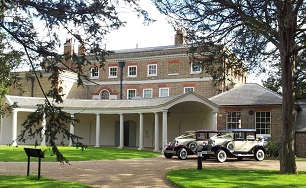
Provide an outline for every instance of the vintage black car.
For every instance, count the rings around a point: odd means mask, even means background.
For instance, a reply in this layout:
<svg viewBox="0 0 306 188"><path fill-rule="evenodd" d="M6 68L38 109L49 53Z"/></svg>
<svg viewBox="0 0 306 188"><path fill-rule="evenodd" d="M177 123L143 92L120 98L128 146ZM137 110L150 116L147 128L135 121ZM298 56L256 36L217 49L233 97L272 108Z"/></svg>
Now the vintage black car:
<svg viewBox="0 0 306 188"><path fill-rule="evenodd" d="M203 144L203 143L207 143L208 139L212 136L217 134L218 131L214 130L198 130L196 131L187 131L182 135L178 137L177 137L171 142L167 145L166 145L164 150L163 151L164 156L167 158L171 158L174 156L178 156L179 159L183 160L187 159L187 156L190 155L196 154L200 146L204 145Z"/></svg>
<svg viewBox="0 0 306 188"><path fill-rule="evenodd" d="M254 157L258 161L264 160L266 150L265 149L266 143L266 139L262 137L258 139L256 137L256 129L231 129L227 130L220 130L218 134L214 136L209 139L207 144L202 146L202 153L203 159L207 159L213 157L218 161L222 162L226 161L227 157L238 158L236 159L241 160L245 157Z"/></svg>

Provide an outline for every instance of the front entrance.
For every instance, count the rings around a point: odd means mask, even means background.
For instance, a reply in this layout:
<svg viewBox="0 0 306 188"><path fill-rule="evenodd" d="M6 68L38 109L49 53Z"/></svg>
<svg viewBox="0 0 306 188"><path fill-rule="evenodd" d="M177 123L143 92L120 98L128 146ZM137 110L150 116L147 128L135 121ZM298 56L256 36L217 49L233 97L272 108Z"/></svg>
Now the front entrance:
<svg viewBox="0 0 306 188"><path fill-rule="evenodd" d="M125 121L124 124L124 146L127 146L136 147L136 122L132 121ZM115 123L115 145L118 146L120 145L120 123L121 122L117 121Z"/></svg>

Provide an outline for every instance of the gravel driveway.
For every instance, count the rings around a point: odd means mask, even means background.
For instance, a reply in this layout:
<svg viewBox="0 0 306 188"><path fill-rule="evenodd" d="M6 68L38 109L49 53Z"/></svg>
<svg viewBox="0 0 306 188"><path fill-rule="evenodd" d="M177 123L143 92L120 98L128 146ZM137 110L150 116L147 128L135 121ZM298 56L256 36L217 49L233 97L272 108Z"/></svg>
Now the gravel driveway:
<svg viewBox="0 0 306 188"><path fill-rule="evenodd" d="M182 161L173 156L173 159L167 159L162 156L153 158L139 159L111 160L101 161L70 162L70 165L62 165L56 162L43 162L42 158L41 176L66 181L74 181L94 187L100 187L104 188L113 187L137 188L156 187L174 187L165 179L165 173L170 170L174 169L191 168L197 169L197 160L196 156L191 156L186 160ZM203 161L203 171L206 168L223 168L256 169L268 169L279 170L279 161L275 160L266 160L259 162L252 159L246 159L238 162L236 158L222 163L217 162L214 160ZM27 171L27 162L0 162L0 175L20 175L25 176ZM30 174L37 174L38 170L37 169L38 165L37 162L31 162ZM297 162L298 170L306 170L306 162Z"/></svg>

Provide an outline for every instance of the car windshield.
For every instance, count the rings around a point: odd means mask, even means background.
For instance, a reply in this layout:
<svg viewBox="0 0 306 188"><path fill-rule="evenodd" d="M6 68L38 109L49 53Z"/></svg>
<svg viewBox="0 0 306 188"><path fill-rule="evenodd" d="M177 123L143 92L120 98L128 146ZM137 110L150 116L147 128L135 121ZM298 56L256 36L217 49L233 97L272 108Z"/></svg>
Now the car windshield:
<svg viewBox="0 0 306 188"><path fill-rule="evenodd" d="M194 138L195 140L195 133L193 132L190 132L186 133L176 138L181 139L187 139Z"/></svg>
<svg viewBox="0 0 306 188"><path fill-rule="evenodd" d="M233 133L224 132L220 132L216 135L220 138L233 138Z"/></svg>

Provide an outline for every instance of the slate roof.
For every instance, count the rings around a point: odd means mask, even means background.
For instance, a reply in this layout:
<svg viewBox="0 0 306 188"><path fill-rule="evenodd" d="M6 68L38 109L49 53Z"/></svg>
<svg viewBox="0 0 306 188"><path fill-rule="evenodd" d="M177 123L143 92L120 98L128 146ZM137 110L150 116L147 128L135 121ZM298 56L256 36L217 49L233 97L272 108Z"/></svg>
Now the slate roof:
<svg viewBox="0 0 306 188"><path fill-rule="evenodd" d="M159 51L171 49L175 49L186 48L189 46L185 44L177 44L179 45L174 45L160 46L152 47L136 48L128 49L114 50L115 53L129 53L144 52L148 51L149 52L155 51Z"/></svg>
<svg viewBox="0 0 306 188"><path fill-rule="evenodd" d="M236 87L226 92L224 92L213 97L212 97L208 99L220 106L240 106L261 105L282 105L282 96L258 84L254 83L247 83Z"/></svg>
<svg viewBox="0 0 306 188"><path fill-rule="evenodd" d="M298 131L306 131L306 102L299 102L297 103L300 108L299 109L297 113L297 116L295 124L295 130Z"/></svg>

